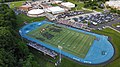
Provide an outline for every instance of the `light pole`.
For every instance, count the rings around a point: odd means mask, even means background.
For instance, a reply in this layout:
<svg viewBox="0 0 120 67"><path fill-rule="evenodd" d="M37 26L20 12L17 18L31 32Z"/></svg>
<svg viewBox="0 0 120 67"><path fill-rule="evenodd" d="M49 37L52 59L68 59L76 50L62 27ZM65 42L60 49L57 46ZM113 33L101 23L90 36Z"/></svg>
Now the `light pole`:
<svg viewBox="0 0 120 67"><path fill-rule="evenodd" d="M61 64L61 52L62 46L59 46L58 44L59 52L60 52L59 57L59 61Z"/></svg>
<svg viewBox="0 0 120 67"><path fill-rule="evenodd" d="M60 46L58 45L60 55L59 53L59 60L55 63L55 67L56 66L61 63L61 52L62 46Z"/></svg>

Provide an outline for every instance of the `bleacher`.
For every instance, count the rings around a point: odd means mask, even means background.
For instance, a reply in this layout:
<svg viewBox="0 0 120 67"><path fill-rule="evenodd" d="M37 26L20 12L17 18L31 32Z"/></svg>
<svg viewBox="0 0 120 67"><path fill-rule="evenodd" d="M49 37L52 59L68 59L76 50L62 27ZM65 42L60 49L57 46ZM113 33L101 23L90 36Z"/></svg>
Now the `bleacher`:
<svg viewBox="0 0 120 67"><path fill-rule="evenodd" d="M59 24L67 25L73 27L78 28L87 27L87 24L77 22L73 22L66 20L61 20L61 19L57 21Z"/></svg>
<svg viewBox="0 0 120 67"><path fill-rule="evenodd" d="M56 19L53 15L49 13L45 13L45 16L51 21L55 20Z"/></svg>
<svg viewBox="0 0 120 67"><path fill-rule="evenodd" d="M30 42L31 43L26 44L38 50L39 51L43 52L44 54L48 55L53 58L55 59L55 56L57 56L57 53L46 48L41 46L38 44Z"/></svg>

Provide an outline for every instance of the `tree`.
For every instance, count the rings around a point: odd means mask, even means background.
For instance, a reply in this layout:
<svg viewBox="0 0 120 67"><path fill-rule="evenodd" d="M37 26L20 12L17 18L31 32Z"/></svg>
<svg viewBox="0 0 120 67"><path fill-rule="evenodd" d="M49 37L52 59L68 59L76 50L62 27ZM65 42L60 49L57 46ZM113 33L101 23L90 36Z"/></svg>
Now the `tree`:
<svg viewBox="0 0 120 67"><path fill-rule="evenodd" d="M15 47L14 38L14 37L11 32L10 32L8 28L4 27L0 27L0 48L3 48L8 50L8 51L13 48Z"/></svg>
<svg viewBox="0 0 120 67"><path fill-rule="evenodd" d="M9 8L8 5L4 4L0 4L1 9L0 10L0 26L4 27L8 26L7 27L15 28L16 26L16 18L15 14L12 9Z"/></svg>
<svg viewBox="0 0 120 67"><path fill-rule="evenodd" d="M34 60L33 61L34 56L31 54L29 54L27 58L24 62L23 67L35 67L33 66L37 67L40 67L38 63Z"/></svg>
<svg viewBox="0 0 120 67"><path fill-rule="evenodd" d="M10 52L5 51L2 47L0 50L0 67L9 67L7 66L12 67L16 66L16 65L15 62L16 64L16 59L12 53Z"/></svg>
<svg viewBox="0 0 120 67"><path fill-rule="evenodd" d="M27 46L26 43L22 42L22 41L20 37L16 31L15 32L16 24L16 17L14 11L7 6L9 5L4 4L0 4L0 67L31 67L35 66L36 67L40 67L34 59L34 56L31 54L30 54Z"/></svg>
<svg viewBox="0 0 120 67"><path fill-rule="evenodd" d="M25 60L29 54L29 50L27 46L24 42L19 42L15 49L15 52L14 53L17 58L17 59L21 59Z"/></svg>
<svg viewBox="0 0 120 67"><path fill-rule="evenodd" d="M23 0L0 0L0 3L7 2L19 1L25 1Z"/></svg>

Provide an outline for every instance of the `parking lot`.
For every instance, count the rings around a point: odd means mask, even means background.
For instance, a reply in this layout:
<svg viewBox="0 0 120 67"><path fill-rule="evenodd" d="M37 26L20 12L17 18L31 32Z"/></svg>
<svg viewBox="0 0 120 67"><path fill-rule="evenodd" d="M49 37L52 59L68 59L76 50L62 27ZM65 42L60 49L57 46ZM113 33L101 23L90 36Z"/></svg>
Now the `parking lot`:
<svg viewBox="0 0 120 67"><path fill-rule="evenodd" d="M91 25L88 26L91 28L92 28L100 30L106 27L107 26L109 26L119 31L120 31L120 28L114 27L111 25L116 24L120 22L120 17L116 17L114 20L107 23L97 25L97 26L91 24Z"/></svg>
<svg viewBox="0 0 120 67"><path fill-rule="evenodd" d="M80 11L73 11L75 12L70 12L62 14L57 16L57 19L63 19L74 22L79 23L88 23L88 28L96 29L100 30L106 27L107 26L113 27L112 26L112 25L117 23L120 22L120 16L119 15L107 12L102 12L104 13L98 12L87 13ZM113 28L120 31L120 28L114 27Z"/></svg>
<svg viewBox="0 0 120 67"><path fill-rule="evenodd" d="M118 16L110 13L106 14L107 13L97 13L95 14L91 14L77 17L73 18L72 19L76 22L81 22L79 23L84 22L86 22L91 24L96 25L107 23L111 21L116 20L114 19Z"/></svg>

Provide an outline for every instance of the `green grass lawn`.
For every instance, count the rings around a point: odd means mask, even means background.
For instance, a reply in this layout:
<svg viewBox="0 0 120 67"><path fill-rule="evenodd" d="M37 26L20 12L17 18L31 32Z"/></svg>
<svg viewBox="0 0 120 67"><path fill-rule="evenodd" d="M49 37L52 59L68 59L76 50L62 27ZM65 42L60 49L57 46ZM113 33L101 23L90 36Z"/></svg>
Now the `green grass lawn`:
<svg viewBox="0 0 120 67"><path fill-rule="evenodd" d="M72 0L68 0L66 1L71 2L77 5L74 9L73 7L72 10L82 10L82 8L84 5L84 3L78 1Z"/></svg>
<svg viewBox="0 0 120 67"><path fill-rule="evenodd" d="M29 48L31 52L34 55L35 58L34 59L39 63L40 67L55 67L54 63L52 63L48 61L47 60L51 60L51 59L56 61L60 60L57 58L57 59L54 59L42 54L44 54L38 51L36 49L33 49L33 48ZM88 66L81 65L73 61L73 60L70 60L71 59L65 58L65 57L62 58L62 61L61 64L58 66L57 67L88 67ZM47 59L47 60L46 59Z"/></svg>
<svg viewBox="0 0 120 67"><path fill-rule="evenodd" d="M33 17L29 17L23 14L19 14L18 16L17 14L17 20L16 20L18 24L20 24L26 21L27 22L29 23L34 22L41 21L45 19L45 17L39 17L35 18Z"/></svg>
<svg viewBox="0 0 120 67"><path fill-rule="evenodd" d="M91 46L95 38L95 36L90 35L83 33L75 31L62 27L58 28L59 26L57 27L52 24L45 24L40 27L28 33L27 35L34 38L35 39L37 39L44 42L45 43L49 44L54 47L58 47L58 45L62 46L63 48L61 49L67 52L75 55L81 58L84 58L89 50L89 49ZM57 28L57 31L60 30L62 31L58 32L54 32ZM49 40L50 36L51 35L55 36L53 37L50 39ZM45 37L48 36L49 36L49 38ZM51 29L53 30L50 30ZM47 36L44 36L45 35Z"/></svg>
<svg viewBox="0 0 120 67"><path fill-rule="evenodd" d="M35 18L29 17L23 14L18 14L20 15L16 15L17 19L16 21L18 26L18 28L24 25L24 22L31 23L31 22L35 22L45 20L45 17L41 17Z"/></svg>
<svg viewBox="0 0 120 67"><path fill-rule="evenodd" d="M82 8L84 5L85 4L80 2L74 1L74 4L78 5L77 6L71 10L82 10Z"/></svg>
<svg viewBox="0 0 120 67"><path fill-rule="evenodd" d="M98 12L103 12L103 10L99 8L95 8L97 9L93 9ZM92 10L94 10L90 7L86 8Z"/></svg>
<svg viewBox="0 0 120 67"><path fill-rule="evenodd" d="M71 2L77 5L75 8L72 8L73 11L78 10L82 10L83 6L84 8L84 3L79 1L73 0L68 0L66 1ZM95 11L102 12L103 10L99 8L93 10L95 10ZM90 7L88 8L86 8L92 10Z"/></svg>
<svg viewBox="0 0 120 67"><path fill-rule="evenodd" d="M95 11L102 12L103 12L103 10L99 8L98 8L96 9L95 10Z"/></svg>
<svg viewBox="0 0 120 67"><path fill-rule="evenodd" d="M10 8L14 9L12 8L17 7L22 6L22 4L26 1L17 1L13 2L10 2Z"/></svg>
<svg viewBox="0 0 120 67"><path fill-rule="evenodd" d="M50 4L53 6L59 6L56 4Z"/></svg>
<svg viewBox="0 0 120 67"><path fill-rule="evenodd" d="M44 55L44 54L38 51L35 49L34 48L31 48L31 47L29 48L31 53L34 55L34 60L36 60L40 67L55 67L55 65L54 64L56 62L56 60L54 60L54 59L46 55ZM49 62L50 59L52 62ZM52 60L53 60L53 61ZM54 63L53 62L54 62ZM34 66L33 67L34 67Z"/></svg>
<svg viewBox="0 0 120 67"><path fill-rule="evenodd" d="M115 26L120 25L120 21L119 23L111 25L114 27L117 27Z"/></svg>

